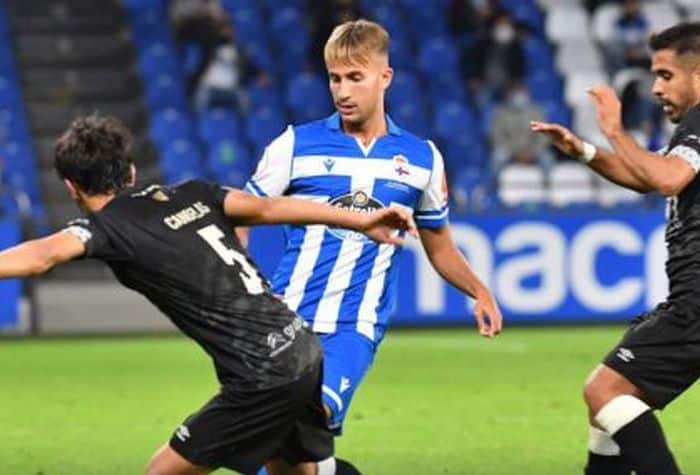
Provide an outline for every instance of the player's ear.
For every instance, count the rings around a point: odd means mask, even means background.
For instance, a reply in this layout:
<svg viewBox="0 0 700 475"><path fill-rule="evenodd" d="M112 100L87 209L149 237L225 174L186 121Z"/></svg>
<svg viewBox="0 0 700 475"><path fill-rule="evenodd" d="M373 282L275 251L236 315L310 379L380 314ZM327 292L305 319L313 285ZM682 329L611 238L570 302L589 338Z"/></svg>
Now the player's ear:
<svg viewBox="0 0 700 475"><path fill-rule="evenodd" d="M134 164L132 163L130 166L130 173L129 186L134 186L136 181L136 168Z"/></svg>
<svg viewBox="0 0 700 475"><path fill-rule="evenodd" d="M382 82L382 86L384 90L387 90L390 86L393 79L393 74L394 72L392 68L387 66L382 72L381 76Z"/></svg>
<svg viewBox="0 0 700 475"><path fill-rule="evenodd" d="M63 180L63 181L67 188L72 199L76 200L79 199L79 196L77 188L70 180L66 179Z"/></svg>

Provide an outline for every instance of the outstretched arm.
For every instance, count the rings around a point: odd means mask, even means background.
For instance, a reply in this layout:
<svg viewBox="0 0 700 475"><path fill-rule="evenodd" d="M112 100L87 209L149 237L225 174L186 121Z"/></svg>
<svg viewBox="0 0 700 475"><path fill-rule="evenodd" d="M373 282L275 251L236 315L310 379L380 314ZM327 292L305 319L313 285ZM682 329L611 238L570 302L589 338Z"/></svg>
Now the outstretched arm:
<svg viewBox="0 0 700 475"><path fill-rule="evenodd" d="M443 226L437 229L421 228L419 232L423 246L433 267L446 281L476 300L474 312L480 334L489 337L493 337L500 333L502 328L502 316L497 304L490 292L473 271L467 261L454 242L448 226Z"/></svg>
<svg viewBox="0 0 700 475"><path fill-rule="evenodd" d="M225 214L244 226L263 224L293 224L297 225L320 224L345 228L361 232L377 242L399 245L403 244L403 239L394 234L394 230L407 231L417 237L416 227L410 212L404 209L396 207L385 208L369 213L361 213L347 210L325 204L317 203L308 200L285 197L262 198L237 190L232 190L227 193L224 203Z"/></svg>
<svg viewBox="0 0 700 475"><path fill-rule="evenodd" d="M0 278L25 277L42 274L59 264L66 262L81 256L85 253L85 246L79 238L67 232L62 231L44 238L28 241L0 252Z"/></svg>
<svg viewBox="0 0 700 475"><path fill-rule="evenodd" d="M642 193L656 191L667 196L678 195L695 176L696 170L685 160L672 154L665 156L651 152L638 145L634 139L623 130L621 115L621 105L613 90L607 86L597 86L588 90L596 107L600 129L613 147L613 153L598 148L593 158L587 164L600 174L615 183ZM561 125L533 122L531 126L532 130L547 135L554 145L564 153L576 157L581 157L584 153L584 142L570 131Z"/></svg>

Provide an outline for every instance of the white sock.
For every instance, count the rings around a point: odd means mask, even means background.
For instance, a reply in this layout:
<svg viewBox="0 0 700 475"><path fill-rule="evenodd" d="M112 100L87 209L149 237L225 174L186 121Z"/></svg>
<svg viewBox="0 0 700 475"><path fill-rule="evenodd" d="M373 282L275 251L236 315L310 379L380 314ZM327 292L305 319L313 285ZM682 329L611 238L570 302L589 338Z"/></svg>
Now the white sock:
<svg viewBox="0 0 700 475"><path fill-rule="evenodd" d="M619 430L643 414L651 409L648 405L636 397L629 395L622 395L614 398L605 405L600 410L595 416L596 421L610 436L614 436Z"/></svg>
<svg viewBox="0 0 700 475"><path fill-rule="evenodd" d="M318 475L335 475L336 471L336 462L334 456L329 458L322 461L318 462L317 467L318 465Z"/></svg>
<svg viewBox="0 0 700 475"><path fill-rule="evenodd" d="M608 433L595 427L591 426L589 428L589 449L593 454L605 456L618 456L621 454L621 450L619 446Z"/></svg>

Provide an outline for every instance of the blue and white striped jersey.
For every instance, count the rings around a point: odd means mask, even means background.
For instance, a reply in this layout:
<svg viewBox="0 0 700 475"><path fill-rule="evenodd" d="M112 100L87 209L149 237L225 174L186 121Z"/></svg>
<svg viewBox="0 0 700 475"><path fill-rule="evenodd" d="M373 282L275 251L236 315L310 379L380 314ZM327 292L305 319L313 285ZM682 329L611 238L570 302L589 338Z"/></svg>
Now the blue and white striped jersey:
<svg viewBox="0 0 700 475"><path fill-rule="evenodd" d="M246 186L247 191L260 196L274 196L285 195L325 202L362 212L388 206L403 206L413 211L418 227L438 228L446 224L448 218L447 187L442 156L432 142L422 140L399 128L387 116L388 134L375 140L366 148L359 139L343 133L338 113L328 118L298 126L291 126L267 147L255 173ZM342 329L352 329L378 342L383 336L394 305L397 285L397 261L400 249L392 245L379 245L354 232L319 225L286 227L286 250L273 279L273 289L319 333L332 333Z"/></svg>

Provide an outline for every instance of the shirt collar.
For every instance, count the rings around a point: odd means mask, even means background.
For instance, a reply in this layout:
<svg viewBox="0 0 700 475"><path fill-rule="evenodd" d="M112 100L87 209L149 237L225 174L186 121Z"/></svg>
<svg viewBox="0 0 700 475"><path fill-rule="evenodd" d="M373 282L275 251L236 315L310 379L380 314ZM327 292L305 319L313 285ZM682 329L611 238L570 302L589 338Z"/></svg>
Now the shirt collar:
<svg viewBox="0 0 700 475"><path fill-rule="evenodd" d="M327 118L325 122L328 129L335 131L341 131L341 122L339 114L336 112ZM388 134L398 136L402 135L402 131L387 114L385 116L387 123Z"/></svg>

